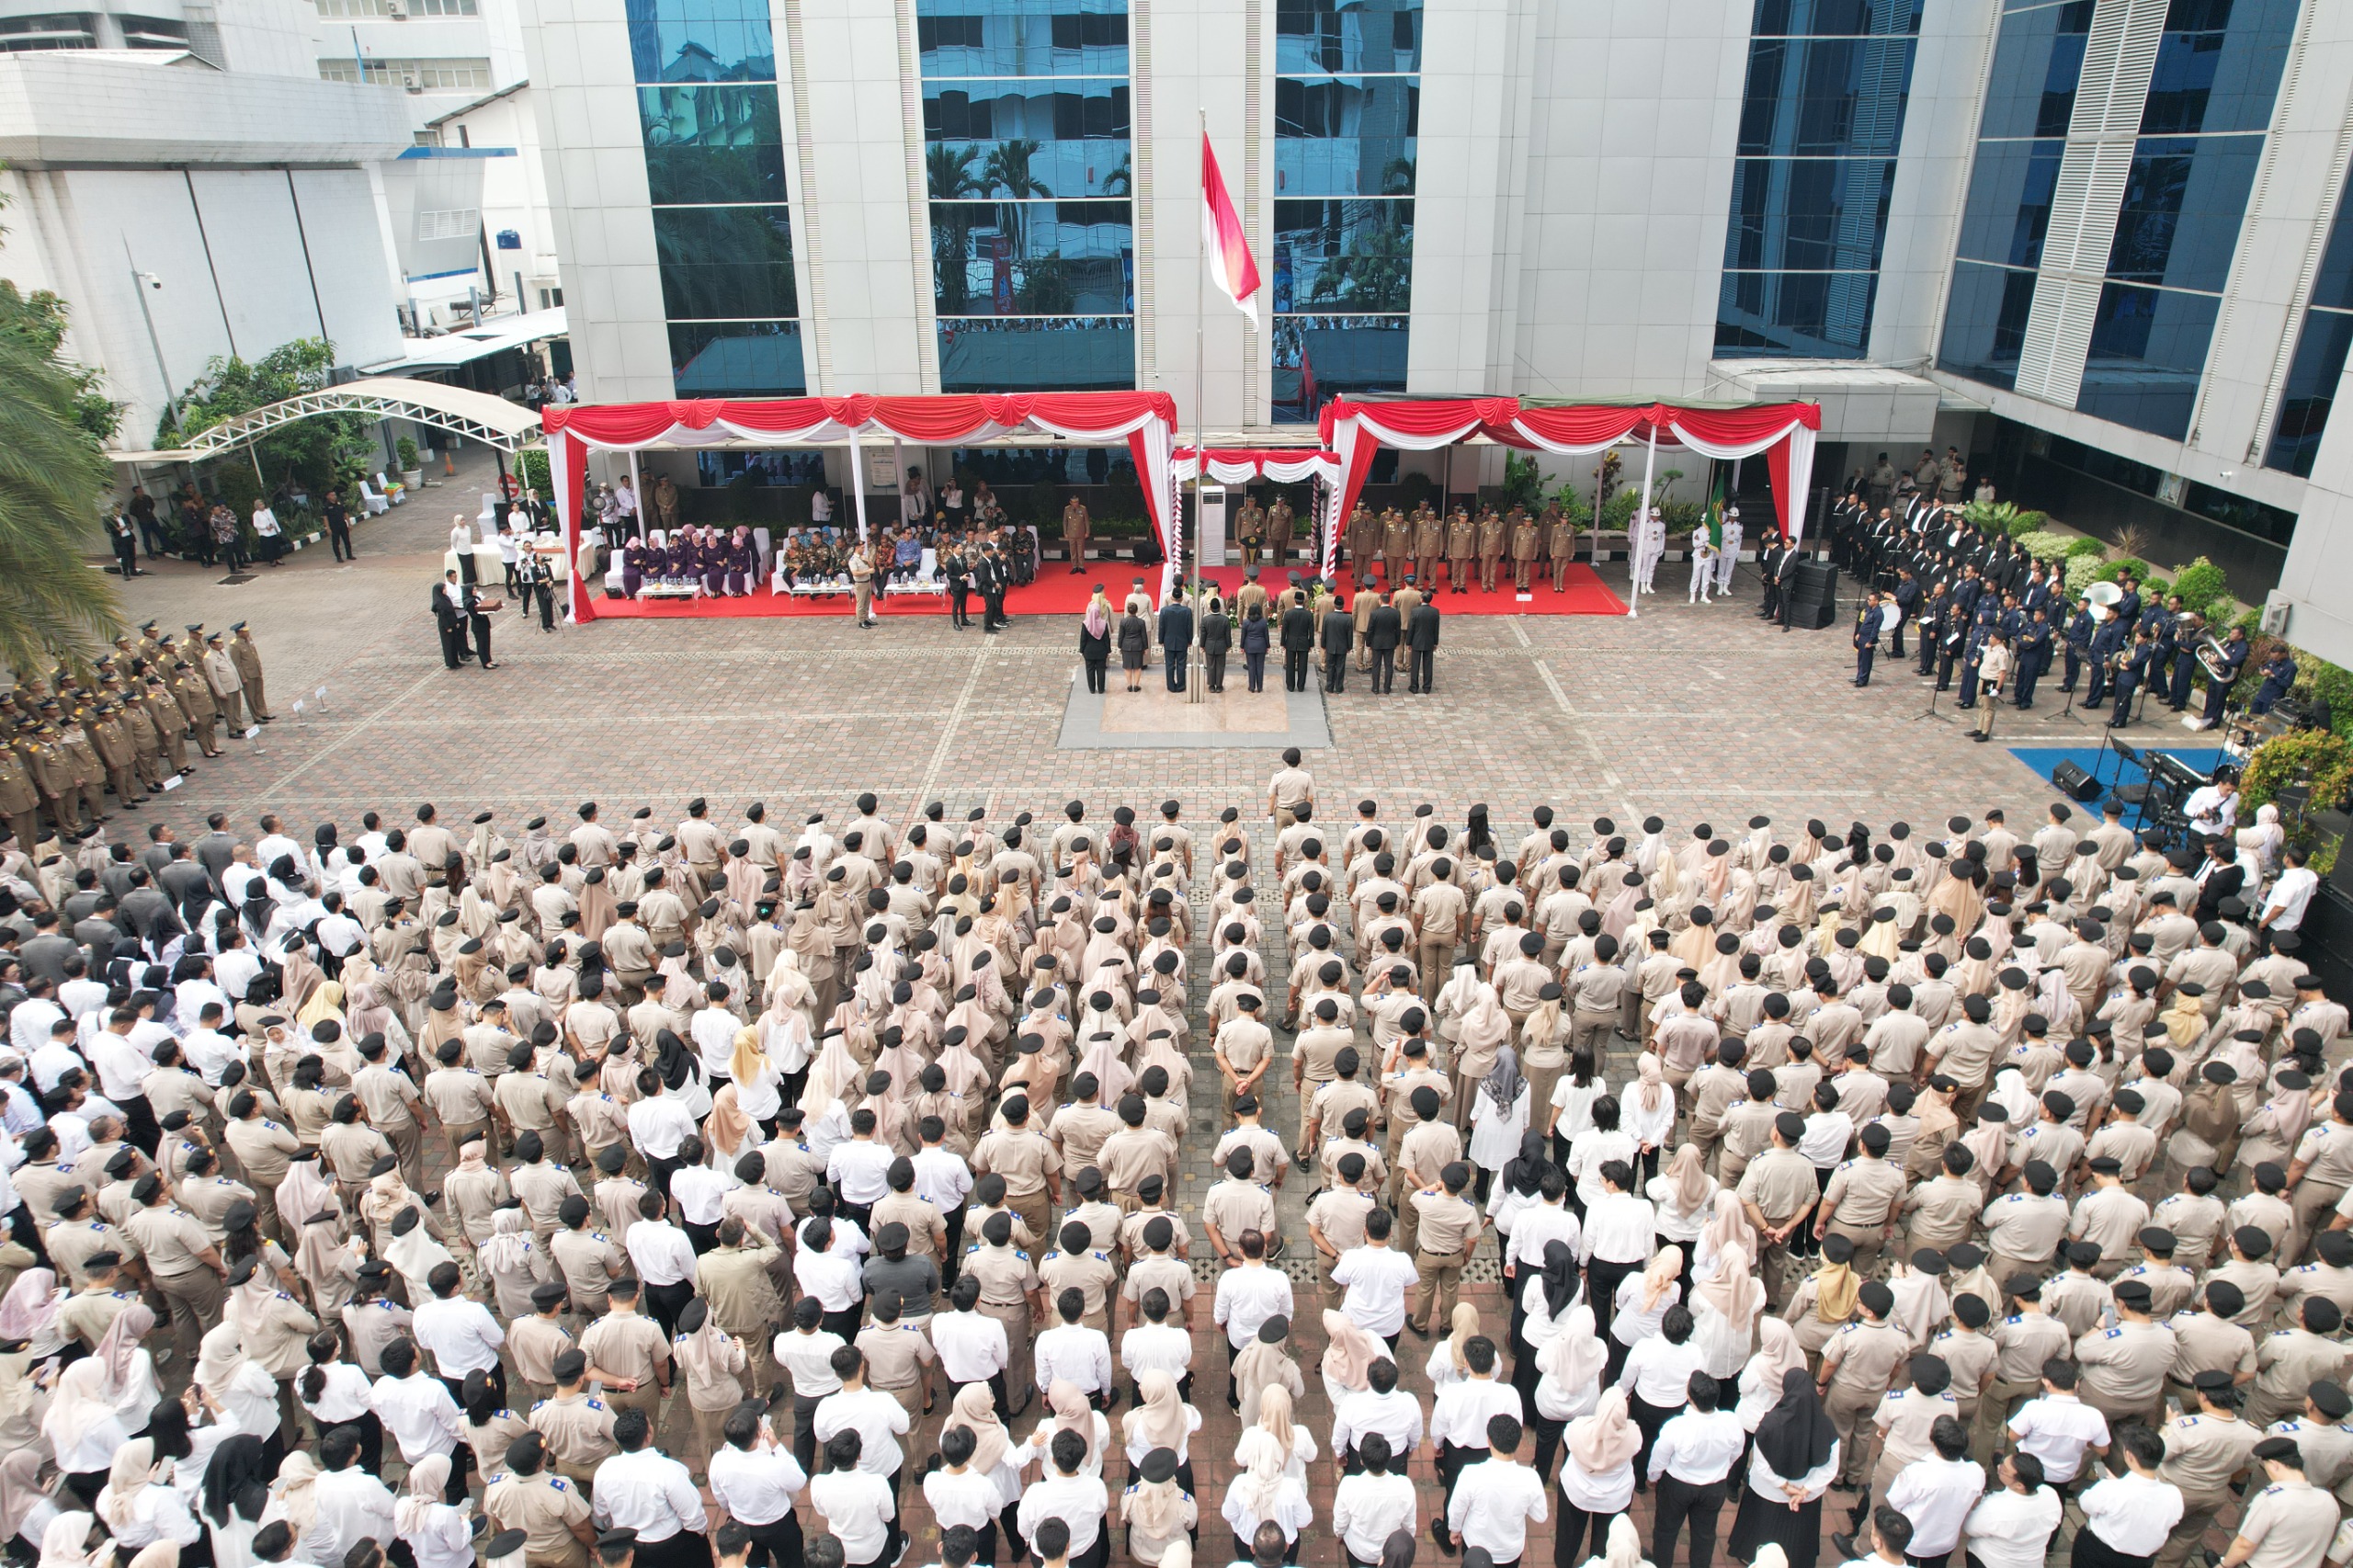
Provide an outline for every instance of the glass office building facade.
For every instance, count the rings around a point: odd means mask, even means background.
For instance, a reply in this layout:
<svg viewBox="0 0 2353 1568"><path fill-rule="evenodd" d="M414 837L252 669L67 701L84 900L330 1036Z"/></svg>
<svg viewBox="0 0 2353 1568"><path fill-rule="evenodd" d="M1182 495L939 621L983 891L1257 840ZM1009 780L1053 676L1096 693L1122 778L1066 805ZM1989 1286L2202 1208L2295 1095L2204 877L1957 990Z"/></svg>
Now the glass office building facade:
<svg viewBox="0 0 2353 1568"><path fill-rule="evenodd" d="M626 13L673 375L679 397L798 395L805 392L776 56L767 0L626 0Z"/></svg>
<svg viewBox="0 0 2353 1568"><path fill-rule="evenodd" d="M1401 394L1405 389L1411 301L1423 13L1420 0L1277 0L1275 223L1269 279L1273 299L1272 408L1277 422L1313 422L1323 405L1339 395Z"/></svg>
<svg viewBox="0 0 2353 1568"><path fill-rule="evenodd" d="M1887 221L1921 18L1922 0L1756 0L1715 335L1716 353L1723 357L1863 358L1867 354Z"/></svg>
<svg viewBox="0 0 2353 1568"><path fill-rule="evenodd" d="M2289 370L2276 426L2266 450L2265 466L2309 478L2330 415L2333 398L2353 344L2353 204L2341 196Z"/></svg>
<svg viewBox="0 0 2353 1568"><path fill-rule="evenodd" d="M1127 0L917 0L917 29L934 293L943 392L1125 389L1135 385L1134 247Z"/></svg>

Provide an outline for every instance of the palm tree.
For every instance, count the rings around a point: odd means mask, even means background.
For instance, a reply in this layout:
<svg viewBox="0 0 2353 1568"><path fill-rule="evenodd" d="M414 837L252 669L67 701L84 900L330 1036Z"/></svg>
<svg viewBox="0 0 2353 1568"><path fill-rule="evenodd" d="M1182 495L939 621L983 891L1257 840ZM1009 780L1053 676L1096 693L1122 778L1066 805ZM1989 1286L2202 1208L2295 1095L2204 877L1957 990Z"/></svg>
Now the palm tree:
<svg viewBox="0 0 2353 1568"><path fill-rule="evenodd" d="M968 305L967 256L973 210L963 202L982 190L972 170L979 153L977 146L934 143L926 153L927 185L935 205L932 211L937 308L940 314L962 315Z"/></svg>
<svg viewBox="0 0 2353 1568"><path fill-rule="evenodd" d="M11 289L0 312L0 661L21 674L48 669L60 656L82 653L122 623L115 588L83 558L84 546L97 543L97 503L112 483L112 468L77 415L78 382L54 358L54 348Z"/></svg>
<svg viewBox="0 0 2353 1568"><path fill-rule="evenodd" d="M1037 140L1011 139L999 142L990 153L982 171L981 183L984 189L1011 199L1000 210L1000 222L1012 239L1015 257L1027 259L1028 210L1018 204L1029 199L1051 198L1052 192L1030 173L1029 163L1043 144Z"/></svg>

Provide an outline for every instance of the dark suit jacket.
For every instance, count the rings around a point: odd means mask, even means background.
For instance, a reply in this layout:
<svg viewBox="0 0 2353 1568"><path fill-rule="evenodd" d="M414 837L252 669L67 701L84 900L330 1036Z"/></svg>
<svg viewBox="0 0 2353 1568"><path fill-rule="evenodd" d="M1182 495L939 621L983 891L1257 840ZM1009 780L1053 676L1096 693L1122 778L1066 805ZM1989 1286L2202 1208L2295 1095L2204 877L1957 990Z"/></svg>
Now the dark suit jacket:
<svg viewBox="0 0 2353 1568"><path fill-rule="evenodd" d="M1158 641L1163 647L1178 650L1189 649L1193 641L1193 619L1191 608L1182 603L1173 602L1163 607L1158 613Z"/></svg>
<svg viewBox="0 0 2353 1568"><path fill-rule="evenodd" d="M458 606L452 604L449 596L444 590L449 586L445 580L434 584L431 593L431 607L438 623L444 631L454 629L463 616ZM463 583L458 585L461 600L463 596Z"/></svg>
<svg viewBox="0 0 2353 1568"><path fill-rule="evenodd" d="M1367 645L1375 651L1392 650L1401 644L1404 630L1401 617L1393 605L1383 605L1372 611L1367 631Z"/></svg>
<svg viewBox="0 0 2353 1568"><path fill-rule="evenodd" d="M1354 640L1354 619L1346 611L1335 609L1327 612L1324 618L1320 637L1320 646L1328 653L1345 653L1352 647Z"/></svg>
<svg viewBox="0 0 2353 1568"><path fill-rule="evenodd" d="M1440 612L1433 603L1424 603L1414 609L1405 631L1405 643L1412 650L1423 652L1434 651L1439 644Z"/></svg>
<svg viewBox="0 0 2353 1568"><path fill-rule="evenodd" d="M1313 613L1303 606L1296 605L1283 612L1279 634L1282 647L1290 651L1305 651L1316 645L1316 631Z"/></svg>
<svg viewBox="0 0 2353 1568"><path fill-rule="evenodd" d="M1233 621L1223 614L1210 614L1201 620L1199 630L1199 641L1206 653L1220 654L1229 652L1233 639Z"/></svg>

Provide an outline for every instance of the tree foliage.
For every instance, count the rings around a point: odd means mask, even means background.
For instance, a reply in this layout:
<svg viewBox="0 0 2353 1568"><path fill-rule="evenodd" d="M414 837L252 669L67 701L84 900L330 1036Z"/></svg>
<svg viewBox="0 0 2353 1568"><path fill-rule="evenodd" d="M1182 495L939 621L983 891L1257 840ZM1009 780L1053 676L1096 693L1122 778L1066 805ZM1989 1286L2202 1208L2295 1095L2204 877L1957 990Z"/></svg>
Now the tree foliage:
<svg viewBox="0 0 2353 1568"><path fill-rule="evenodd" d="M21 294L13 281L0 279L0 335L23 343L37 356L49 362L73 382L75 420L96 443L109 440L119 427L123 405L108 397L103 391L103 377L98 370L63 358L60 353L67 325L67 306L59 296L50 290L37 290L28 297Z"/></svg>
<svg viewBox="0 0 2353 1568"><path fill-rule="evenodd" d="M289 341L257 361L214 357L183 395L177 436L182 440L264 406L328 386L335 351L325 338L307 337ZM375 450L367 416L349 414L316 415L276 428L254 442L254 458L232 460L248 468L256 461L269 487L295 478L315 495L333 486L349 493L368 472Z"/></svg>

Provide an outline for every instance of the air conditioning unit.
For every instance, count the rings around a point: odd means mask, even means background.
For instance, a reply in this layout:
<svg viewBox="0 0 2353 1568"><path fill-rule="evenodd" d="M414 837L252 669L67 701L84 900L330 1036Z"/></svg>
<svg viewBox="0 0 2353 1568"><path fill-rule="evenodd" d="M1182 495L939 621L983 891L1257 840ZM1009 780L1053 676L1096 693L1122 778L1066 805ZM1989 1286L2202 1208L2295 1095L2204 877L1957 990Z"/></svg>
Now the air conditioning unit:
<svg viewBox="0 0 2353 1568"><path fill-rule="evenodd" d="M408 18L407 0L386 0L386 14L391 19L404 20Z"/></svg>
<svg viewBox="0 0 2353 1568"><path fill-rule="evenodd" d="M2276 589L2269 591L2263 608L2259 629L2264 634L2280 637L2286 636L2290 623L2292 602L2291 597L2282 590Z"/></svg>

